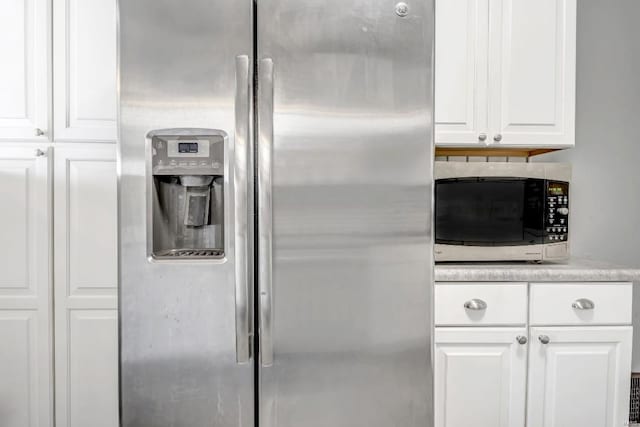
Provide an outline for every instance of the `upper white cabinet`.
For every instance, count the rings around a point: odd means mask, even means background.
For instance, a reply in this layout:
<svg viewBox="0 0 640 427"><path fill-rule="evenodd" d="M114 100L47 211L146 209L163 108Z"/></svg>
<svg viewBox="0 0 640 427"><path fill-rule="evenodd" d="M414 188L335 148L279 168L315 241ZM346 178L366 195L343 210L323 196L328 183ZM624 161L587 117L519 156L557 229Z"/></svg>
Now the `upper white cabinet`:
<svg viewBox="0 0 640 427"><path fill-rule="evenodd" d="M0 17L0 51L2 58L0 69L0 139L12 141L27 139L37 141L46 141L49 128L49 84L50 68L49 64L50 20L50 2L46 0L3 0L1 4Z"/></svg>
<svg viewBox="0 0 640 427"><path fill-rule="evenodd" d="M441 146L538 147L569 147L575 144L576 0L542 0L538 1L510 0L437 0L436 9L435 103L436 143Z"/></svg>
<svg viewBox="0 0 640 427"><path fill-rule="evenodd" d="M616 427L628 425L632 330L631 326L619 327L563 327L531 328L529 364L528 426L547 427L563 426L596 427Z"/></svg>
<svg viewBox="0 0 640 427"><path fill-rule="evenodd" d="M116 125L117 104L116 89L116 48L117 44L116 27L116 0L53 0L54 54L54 121L56 141L115 141L117 132Z"/></svg>
<svg viewBox="0 0 640 427"><path fill-rule="evenodd" d="M0 425L4 427L50 427L52 423L52 363L51 308L50 247L51 241L50 212L51 192L49 152L45 147L16 148L0 147L0 194L3 198L0 213Z"/></svg>
<svg viewBox="0 0 640 427"><path fill-rule="evenodd" d="M576 62L576 0L502 0L491 3L493 24L489 58L490 81L489 116L493 141L505 145L532 146L566 146L575 144L575 96Z"/></svg>
<svg viewBox="0 0 640 427"><path fill-rule="evenodd" d="M446 144L483 142L487 137L488 118L486 105L487 99L487 55L489 30L487 25L489 8L487 0L437 0L437 7L435 47L436 66L435 71L435 100L436 142Z"/></svg>

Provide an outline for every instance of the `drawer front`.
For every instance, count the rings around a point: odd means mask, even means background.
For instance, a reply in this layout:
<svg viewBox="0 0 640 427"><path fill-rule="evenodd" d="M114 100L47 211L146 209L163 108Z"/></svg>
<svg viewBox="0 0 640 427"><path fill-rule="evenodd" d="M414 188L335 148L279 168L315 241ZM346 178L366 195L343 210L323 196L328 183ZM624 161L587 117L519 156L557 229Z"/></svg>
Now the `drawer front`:
<svg viewBox="0 0 640 427"><path fill-rule="evenodd" d="M467 282L463 283L435 284L435 325L440 326L472 326L509 325L525 325L527 318L527 283L480 283Z"/></svg>
<svg viewBox="0 0 640 427"><path fill-rule="evenodd" d="M531 288L530 325L619 325L632 324L632 283L532 283Z"/></svg>

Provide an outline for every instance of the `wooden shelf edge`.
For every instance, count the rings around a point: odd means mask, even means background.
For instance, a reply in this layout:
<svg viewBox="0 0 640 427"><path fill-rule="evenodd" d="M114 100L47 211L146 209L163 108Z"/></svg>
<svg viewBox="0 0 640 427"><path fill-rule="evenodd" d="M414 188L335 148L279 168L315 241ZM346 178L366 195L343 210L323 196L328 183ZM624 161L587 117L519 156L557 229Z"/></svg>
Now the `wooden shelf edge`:
<svg viewBox="0 0 640 427"><path fill-rule="evenodd" d="M467 157L525 157L527 158L539 155L562 150L557 148L538 148L534 149L530 148L476 148L442 147L436 147L435 152L435 156L440 157L456 156Z"/></svg>

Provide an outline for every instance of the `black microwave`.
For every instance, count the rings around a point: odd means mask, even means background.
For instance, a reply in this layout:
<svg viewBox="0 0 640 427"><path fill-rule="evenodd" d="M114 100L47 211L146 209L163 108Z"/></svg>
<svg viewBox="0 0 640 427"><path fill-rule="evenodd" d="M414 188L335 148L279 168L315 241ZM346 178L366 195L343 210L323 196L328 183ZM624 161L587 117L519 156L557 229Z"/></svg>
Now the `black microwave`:
<svg viewBox="0 0 640 427"><path fill-rule="evenodd" d="M569 165L553 163L474 163L436 162L435 173L435 261L451 261L550 261L563 260L569 258L569 193L571 169Z"/></svg>

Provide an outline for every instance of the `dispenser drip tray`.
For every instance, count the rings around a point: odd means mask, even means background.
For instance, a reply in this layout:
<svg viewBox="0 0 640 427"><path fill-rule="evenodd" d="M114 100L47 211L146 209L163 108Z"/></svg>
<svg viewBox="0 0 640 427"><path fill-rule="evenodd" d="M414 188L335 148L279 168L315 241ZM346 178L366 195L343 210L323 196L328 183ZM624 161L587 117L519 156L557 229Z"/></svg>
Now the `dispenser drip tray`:
<svg viewBox="0 0 640 427"><path fill-rule="evenodd" d="M155 254L156 257L176 257L184 259L200 259L221 258L224 254L223 250L215 249L171 249L169 250L163 251Z"/></svg>

